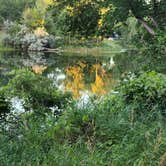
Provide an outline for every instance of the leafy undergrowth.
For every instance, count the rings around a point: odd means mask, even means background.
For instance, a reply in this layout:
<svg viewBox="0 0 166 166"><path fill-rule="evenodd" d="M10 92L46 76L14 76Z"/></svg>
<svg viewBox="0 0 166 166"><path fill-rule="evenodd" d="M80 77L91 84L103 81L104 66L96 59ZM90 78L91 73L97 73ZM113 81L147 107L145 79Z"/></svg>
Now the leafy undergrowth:
<svg viewBox="0 0 166 166"><path fill-rule="evenodd" d="M63 108L63 113L57 119L51 112L46 114L48 116L41 116L35 113L24 113L19 115L8 123L7 122L1 127L0 140L0 160L2 165L8 165L12 166L19 165L32 165L39 166L37 165L79 166L81 165L86 166L134 166L151 166L166 165L166 108L165 102L166 100L166 76L164 75L153 72L149 72L138 75L131 75L121 83L121 85L116 89L119 93L107 96L102 99L92 100L87 105L82 108L78 108L74 101ZM15 80L10 82L15 88L15 84L19 85L15 78ZM35 108L39 112L41 107Z"/></svg>

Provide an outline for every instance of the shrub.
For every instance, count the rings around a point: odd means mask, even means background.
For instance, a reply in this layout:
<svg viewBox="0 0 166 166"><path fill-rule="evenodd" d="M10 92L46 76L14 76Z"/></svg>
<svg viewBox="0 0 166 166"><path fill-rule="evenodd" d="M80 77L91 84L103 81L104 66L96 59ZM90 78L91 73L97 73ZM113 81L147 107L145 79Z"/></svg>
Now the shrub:
<svg viewBox="0 0 166 166"><path fill-rule="evenodd" d="M153 72L147 72L140 75L136 77L137 76L133 76L136 78L129 77L129 80L126 80L122 82L124 83L120 86L120 90L124 99L126 103L127 104L131 104L138 105L142 110L142 112L140 108L139 112L144 114L143 110L152 111L155 107L155 109L159 109L163 114L165 114L166 106L164 103L166 103L166 76L163 74L159 74L155 72L151 71Z"/></svg>
<svg viewBox="0 0 166 166"><path fill-rule="evenodd" d="M19 123L13 123L18 125L8 127L5 131L0 133L0 160L3 165L8 165L12 162L12 165L55 165L53 164L62 165L113 165L117 166L126 165L130 166L137 165L145 166L149 165L153 166L160 165L164 166L165 162L166 136L166 127L165 120L161 115L159 109L165 108L165 102L160 102L162 99L165 101L165 75L154 73L156 72L149 72L147 73L143 73L137 76L133 75L131 76L118 87L119 93L106 96L101 99L92 100L88 104L81 108L73 102L66 106L60 117L57 119L53 114L49 114L43 118L43 117L39 115L34 118L34 114L22 114L19 118ZM25 71L19 71L9 84L10 90L12 94L24 96L29 96L29 94L37 93L39 97L43 92L38 92L37 87L41 91L45 92L45 88L40 89L44 83L40 75L39 76L40 79L35 79L33 73L25 70ZM140 112L136 112L141 110L142 116L136 116ZM156 110L157 100L159 100L159 105ZM155 112L158 116L151 118ZM42 109L41 107L37 107L38 111ZM45 85L49 85L46 79ZM50 93L50 87L46 90ZM41 100L35 96L39 102ZM149 108L154 111L149 111ZM40 81L42 83L35 83ZM153 92L155 88L155 94ZM143 108L141 106L143 102Z"/></svg>
<svg viewBox="0 0 166 166"><path fill-rule="evenodd" d="M55 47L55 41L53 36L51 36L46 32L44 28L37 28L34 32L28 28L24 25L21 25L13 23L8 23L7 21L6 26L6 27L8 34L4 40L4 44L7 45L11 45L16 48L19 49L26 51L43 51L49 49L47 48L51 48Z"/></svg>
<svg viewBox="0 0 166 166"><path fill-rule="evenodd" d="M16 96L24 100L24 108L29 111L29 110L33 109L35 111L40 110L47 111L51 111L51 107L54 107L55 111L55 114L59 114L62 108L63 109L67 103L71 98L71 95L68 93L63 93L58 90L53 84L52 80L49 79L39 74L36 74L32 72L27 69L15 71L12 73L13 77L9 82L6 88L6 92L7 96L11 98Z"/></svg>
<svg viewBox="0 0 166 166"><path fill-rule="evenodd" d="M10 109L10 104L6 99L3 91L1 89L0 91L0 117L5 116L5 114L9 113Z"/></svg>

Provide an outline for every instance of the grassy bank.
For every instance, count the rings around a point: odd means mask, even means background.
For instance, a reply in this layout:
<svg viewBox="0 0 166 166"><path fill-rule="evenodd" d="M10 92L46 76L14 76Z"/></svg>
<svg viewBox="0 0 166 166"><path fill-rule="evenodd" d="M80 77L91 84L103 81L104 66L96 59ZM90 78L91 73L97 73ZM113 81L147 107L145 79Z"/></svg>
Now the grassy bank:
<svg viewBox="0 0 166 166"><path fill-rule="evenodd" d="M166 145L166 126L165 122L166 98L166 76L152 72L145 73L133 76L129 76L115 89L118 93L106 96L102 99L93 99L88 101L90 103L79 109L75 101L66 101L61 113L55 116L55 112L51 113L47 107L53 100L56 104L63 100L56 95L54 100L54 94L58 94L55 89L53 94L48 79L46 84L42 76L36 76L32 73L28 71L19 71L5 88L5 92L9 94L16 94L26 98L25 109L33 107L34 112L20 114L11 116L10 122L5 121L7 127L1 125L0 140L0 158L2 166L13 165L27 165L43 166L47 165L70 166L120 166L165 166L166 162L166 157L165 153ZM6 105L3 103L2 108ZM49 85L46 88L45 84Z"/></svg>
<svg viewBox="0 0 166 166"><path fill-rule="evenodd" d="M106 54L119 53L119 52L124 50L122 46L121 45L119 40L115 40L111 41L107 39L105 39L102 41L97 42L95 41L87 41L89 40L82 41L78 41L78 39L72 39L74 40L69 42L71 43L63 44L65 45L61 48L65 51L63 52L74 53L75 53L83 55L83 54L85 55L89 54L90 55L97 55Z"/></svg>
<svg viewBox="0 0 166 166"><path fill-rule="evenodd" d="M0 51L4 52L7 51L14 51L16 49L9 47L5 47L0 45Z"/></svg>

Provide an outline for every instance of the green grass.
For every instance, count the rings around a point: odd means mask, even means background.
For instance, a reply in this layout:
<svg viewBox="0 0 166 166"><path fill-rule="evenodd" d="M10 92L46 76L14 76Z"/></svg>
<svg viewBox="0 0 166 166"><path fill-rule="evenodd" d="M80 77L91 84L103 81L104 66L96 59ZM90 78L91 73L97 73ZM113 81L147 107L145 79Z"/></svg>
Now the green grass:
<svg viewBox="0 0 166 166"><path fill-rule="evenodd" d="M103 41L96 43L98 42L89 41L85 41L80 44L77 43L77 41L72 41L75 42L64 46L63 48L64 52L71 53L75 53L83 55L88 55L86 54L92 55L96 55L118 53L123 49L120 45L120 41L115 41L117 40L111 41L110 41L106 39L103 40Z"/></svg>
<svg viewBox="0 0 166 166"><path fill-rule="evenodd" d="M166 107L165 103L166 99L166 76L164 75L153 72L147 72L134 77L135 78L126 80L116 89L119 93L106 96L101 99L91 99L88 104L81 108L78 108L75 101L68 103L64 109L62 114L56 118L51 112L47 112L46 117L39 113L45 110L40 107L34 112L11 116L10 122L7 125L7 131L1 124L0 133L0 157L1 165L6 166L24 165L27 166L31 165L40 166L50 166L54 165L63 166L146 166L165 166L166 162L165 150L166 148L166 132L165 113ZM10 86L9 90L17 85L22 84L21 89L18 88L17 95L20 93L26 93L24 88L28 88L28 94L31 94L31 88L33 89L39 86L42 92L43 86L47 89L45 86L44 81L42 86L40 82L35 81L35 85L31 86L35 75L31 82L26 82L27 78L19 71L18 76L14 78L14 81L10 81ZM45 100L49 94L46 93L42 101L45 102ZM31 80L31 73L28 78ZM38 94L35 98L39 98Z"/></svg>
<svg viewBox="0 0 166 166"><path fill-rule="evenodd" d="M71 53L75 53L83 55L88 55L86 54L95 55L95 56L98 55L104 54L103 55L107 54L118 53L123 49L120 43L120 41L116 40L110 41L107 39L102 40L104 41L97 41L97 39L93 40L82 40L72 38L70 42L65 43L67 44L62 43L64 42L63 39L60 39L60 46L64 45L62 48L64 52ZM15 48L5 47L3 45L3 40L6 34L6 32L4 31L0 31L0 51L13 51L14 49Z"/></svg>
<svg viewBox="0 0 166 166"><path fill-rule="evenodd" d="M1 52L10 51L14 51L16 49L9 47L0 46L0 50Z"/></svg>

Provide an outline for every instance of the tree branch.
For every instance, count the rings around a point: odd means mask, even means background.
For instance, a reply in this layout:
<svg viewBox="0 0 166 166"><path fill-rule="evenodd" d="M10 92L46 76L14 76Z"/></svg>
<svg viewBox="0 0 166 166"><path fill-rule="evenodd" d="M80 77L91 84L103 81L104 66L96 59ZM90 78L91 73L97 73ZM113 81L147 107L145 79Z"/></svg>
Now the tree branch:
<svg viewBox="0 0 166 166"><path fill-rule="evenodd" d="M137 18L137 19L144 27L150 34L154 36L155 34L155 30L154 32L153 28L150 27L147 23L147 22L140 18Z"/></svg>
<svg viewBox="0 0 166 166"><path fill-rule="evenodd" d="M156 20L153 20L155 19L151 16L148 17L151 19L151 20L153 24L157 29L158 27L158 22L157 24Z"/></svg>

